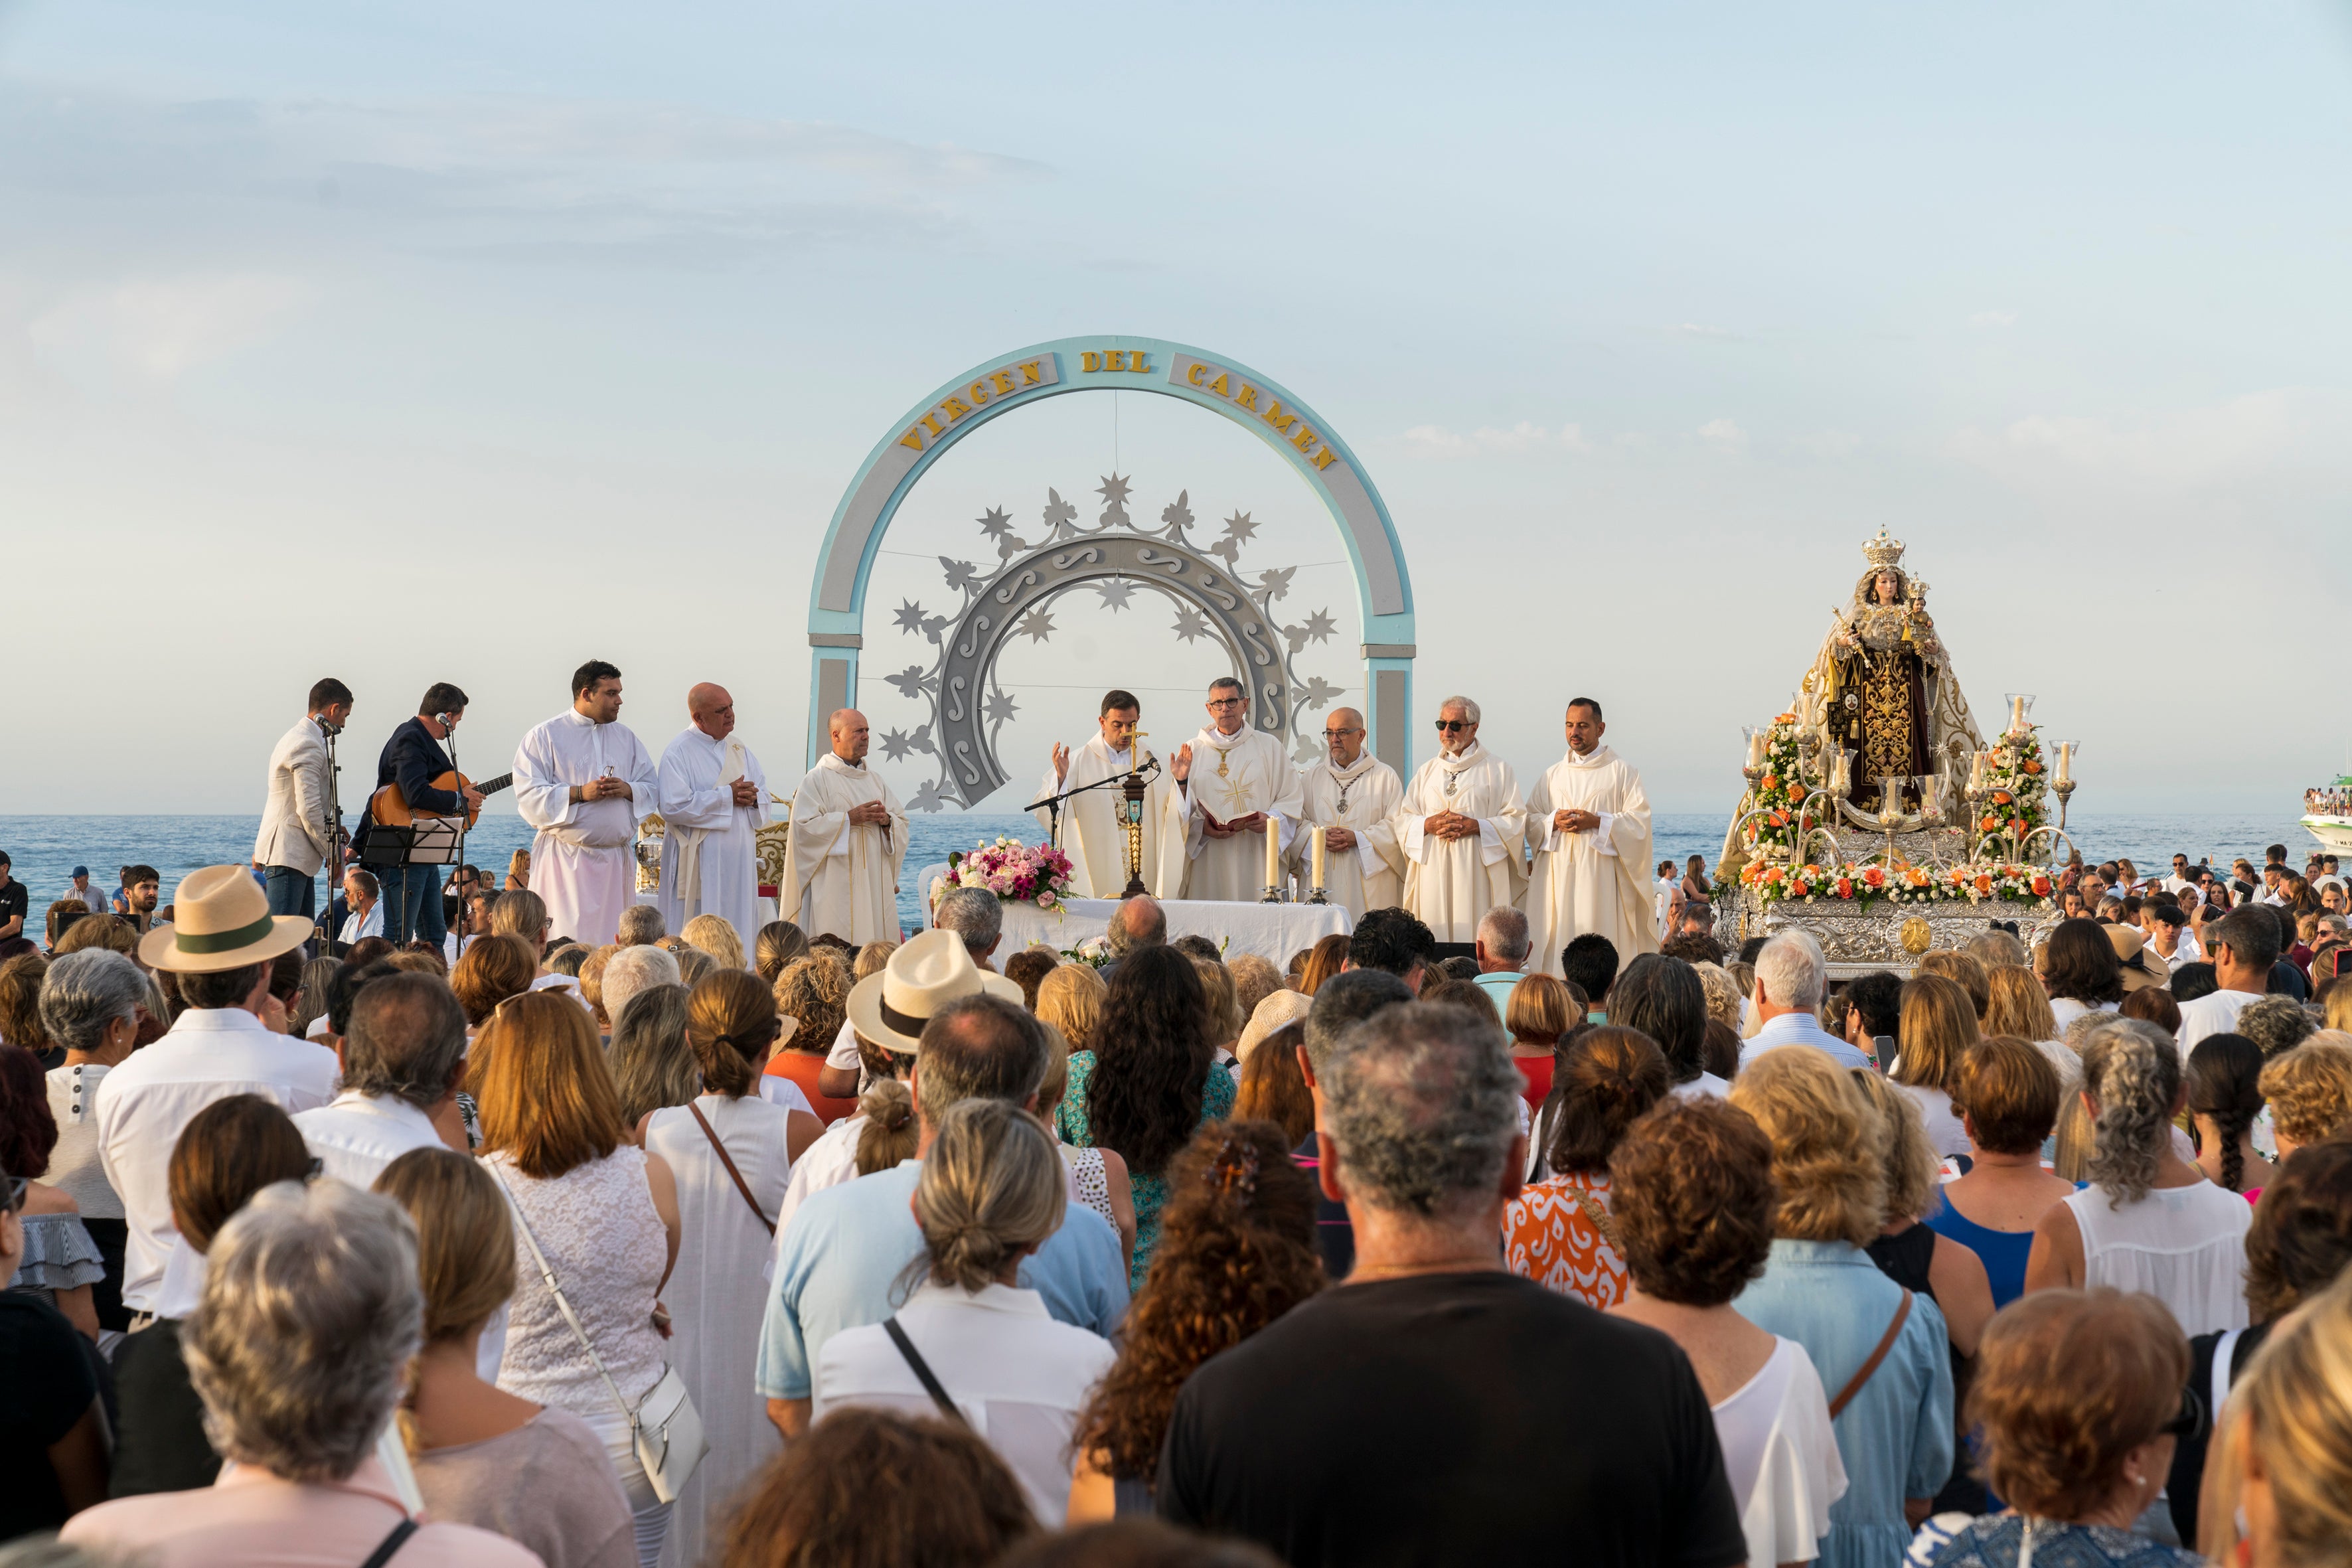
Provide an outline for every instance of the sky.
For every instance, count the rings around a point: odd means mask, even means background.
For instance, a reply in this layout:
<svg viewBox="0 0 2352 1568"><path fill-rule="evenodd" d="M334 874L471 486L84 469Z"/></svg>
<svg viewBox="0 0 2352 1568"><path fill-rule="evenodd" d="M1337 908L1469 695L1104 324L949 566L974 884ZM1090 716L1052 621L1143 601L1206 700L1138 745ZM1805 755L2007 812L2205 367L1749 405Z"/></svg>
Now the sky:
<svg viewBox="0 0 2352 1568"><path fill-rule="evenodd" d="M681 728L690 683L721 680L774 778L803 765L809 580L831 514L866 454L947 377L1027 343L1097 332L1171 338L1244 362L1305 397L1353 449L1396 520L1418 609L1416 758L1442 695L1478 699L1488 742L1528 778L1559 755L1565 700L1592 694L1662 810L1727 812L1738 791L1739 729L1784 707L1881 524L1901 539L1979 718L2030 690L2046 733L2081 741L2079 809L2265 810L2347 766L2352 713L2332 672L2352 562L2352 4L937 6L0 0L0 522L12 673L0 690L0 813L258 811L267 754L322 673L360 693L346 764L365 763L434 679L469 690L460 759L488 775L591 656L625 668L628 721L656 748ZM1032 526L1050 489L1089 510L1106 476L1128 477L1143 517L1183 495L1197 516L1257 521L1243 567L1299 567L1285 612L1328 609L1340 629L1300 665L1361 699L1355 594L1336 531L1304 484L1245 431L1167 398L1087 394L995 421L950 453L911 495L877 558L860 700L881 733L927 718L880 678L928 654L890 622L903 602L950 603L937 558L985 559L975 521L992 506ZM1102 685L1133 687L1160 746L1192 731L1218 653L1175 638L1167 603L1076 595L999 669L1020 710L999 741L1018 807L1053 742L1084 739ZM903 797L929 775L913 761L883 765Z"/></svg>

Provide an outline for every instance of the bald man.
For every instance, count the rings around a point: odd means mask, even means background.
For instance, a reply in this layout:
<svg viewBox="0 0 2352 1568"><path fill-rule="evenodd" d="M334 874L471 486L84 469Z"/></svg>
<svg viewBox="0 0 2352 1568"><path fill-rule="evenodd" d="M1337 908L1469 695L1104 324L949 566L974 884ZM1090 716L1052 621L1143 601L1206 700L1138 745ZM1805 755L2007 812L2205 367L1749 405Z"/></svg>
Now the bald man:
<svg viewBox="0 0 2352 1568"><path fill-rule="evenodd" d="M1404 785L1395 771L1365 749L1366 727L1360 710L1342 706L1332 710L1322 727L1327 755L1301 772L1304 830L1291 845L1287 859L1302 888L1314 886L1314 841L1319 834L1325 850L1323 884L1328 901L1345 906L1355 920L1369 910L1400 904L1405 859L1391 820L1402 801Z"/></svg>
<svg viewBox="0 0 2352 1568"><path fill-rule="evenodd" d="M871 734L866 715L851 708L832 712L827 722L830 750L803 778L794 797L791 847L792 887L784 891L783 910L811 936L832 933L854 944L901 939L895 898L908 843L908 819L903 806L885 782L865 765Z"/></svg>
<svg viewBox="0 0 2352 1568"><path fill-rule="evenodd" d="M697 915L710 913L730 921L747 955L753 950L760 925L756 832L764 816L766 779L760 762L735 734L736 718L731 696L723 687L704 681L688 692L689 724L667 745L658 768L658 808L666 822L658 903L667 930L676 932Z"/></svg>

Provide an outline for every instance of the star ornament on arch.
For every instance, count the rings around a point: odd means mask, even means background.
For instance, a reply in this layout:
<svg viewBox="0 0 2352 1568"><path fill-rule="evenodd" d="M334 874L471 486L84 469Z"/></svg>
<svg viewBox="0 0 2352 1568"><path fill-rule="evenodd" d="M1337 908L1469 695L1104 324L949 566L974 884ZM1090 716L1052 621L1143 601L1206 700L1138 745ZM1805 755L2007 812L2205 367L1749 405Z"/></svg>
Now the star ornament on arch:
<svg viewBox="0 0 2352 1568"><path fill-rule="evenodd" d="M1123 476L1106 476L1097 493L1104 497L1105 504L1100 519L1103 523L1129 524L1130 521L1125 503L1132 489Z"/></svg>
<svg viewBox="0 0 2352 1568"><path fill-rule="evenodd" d="M1019 710L1016 701L1007 693L1000 689L992 689L985 700L984 705L987 720L992 725L1000 725L1014 717Z"/></svg>
<svg viewBox="0 0 2352 1568"><path fill-rule="evenodd" d="M902 599L902 605L893 615L894 625L911 635L920 635L924 628L924 610L917 601Z"/></svg>
<svg viewBox="0 0 2352 1568"><path fill-rule="evenodd" d="M1224 521L1226 536L1241 543L1246 543L1252 539L1257 528L1250 514L1237 510L1234 514Z"/></svg>
<svg viewBox="0 0 2352 1568"><path fill-rule="evenodd" d="M1126 609L1135 590L1135 584L1125 580L1114 578L1096 584L1096 590L1105 606L1115 613Z"/></svg>
<svg viewBox="0 0 2352 1568"><path fill-rule="evenodd" d="M903 731L893 729L885 735L882 741L882 747L886 760L892 762L903 761L914 749L910 737Z"/></svg>
<svg viewBox="0 0 2352 1568"><path fill-rule="evenodd" d="M1055 629L1051 613L1043 609L1030 611L1014 628L1013 635L1030 637L1034 642L1041 644L1046 641Z"/></svg>
<svg viewBox="0 0 2352 1568"><path fill-rule="evenodd" d="M1212 636L1212 629L1205 616L1202 612L1188 606L1180 606L1171 630L1181 640L1187 643Z"/></svg>

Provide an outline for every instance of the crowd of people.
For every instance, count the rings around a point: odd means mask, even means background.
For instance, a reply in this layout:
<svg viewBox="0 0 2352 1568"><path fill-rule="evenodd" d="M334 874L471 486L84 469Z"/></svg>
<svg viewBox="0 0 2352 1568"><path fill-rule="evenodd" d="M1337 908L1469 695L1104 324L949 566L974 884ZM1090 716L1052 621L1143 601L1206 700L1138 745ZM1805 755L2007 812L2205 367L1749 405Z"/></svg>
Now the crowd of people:
<svg viewBox="0 0 2352 1568"><path fill-rule="evenodd" d="M1664 950L1630 955L1590 931L1539 958L1540 918L1497 904L1454 956L1406 909L1377 907L1286 964L1179 936L1150 898L1120 907L1100 967L1041 948L1008 952L994 892L948 889L919 935L855 945L838 934L627 908L610 943L572 942L530 888L457 887L446 942L358 935L336 955L245 866L195 871L172 889L171 918L91 908L0 965L0 1563L727 1564L1302 1564L1577 1560L1705 1567L2341 1563L2352 1521L2352 996L2338 879L2264 871L2143 881L2123 863L2069 871L2073 915L1835 984L1813 940L1794 929L1726 952L1703 921L1704 868L1659 900Z"/></svg>

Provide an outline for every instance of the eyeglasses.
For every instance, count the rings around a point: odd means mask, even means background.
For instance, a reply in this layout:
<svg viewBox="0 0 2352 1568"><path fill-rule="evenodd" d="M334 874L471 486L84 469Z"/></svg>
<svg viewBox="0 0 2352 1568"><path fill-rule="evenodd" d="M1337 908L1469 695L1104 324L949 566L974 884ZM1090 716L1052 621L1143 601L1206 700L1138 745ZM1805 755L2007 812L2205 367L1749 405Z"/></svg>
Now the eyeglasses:
<svg viewBox="0 0 2352 1568"><path fill-rule="evenodd" d="M1322 732L1327 740L1341 739L1349 735L1362 733L1361 728L1351 728L1333 729L1328 728Z"/></svg>
<svg viewBox="0 0 2352 1568"><path fill-rule="evenodd" d="M1460 720L1449 721L1441 719L1434 721L1434 727L1441 731L1452 731L1470 729L1474 726L1472 721Z"/></svg>
<svg viewBox="0 0 2352 1568"><path fill-rule="evenodd" d="M1205 705L1211 709L1215 710L1245 706L1246 699L1237 697L1222 700L1212 700Z"/></svg>

